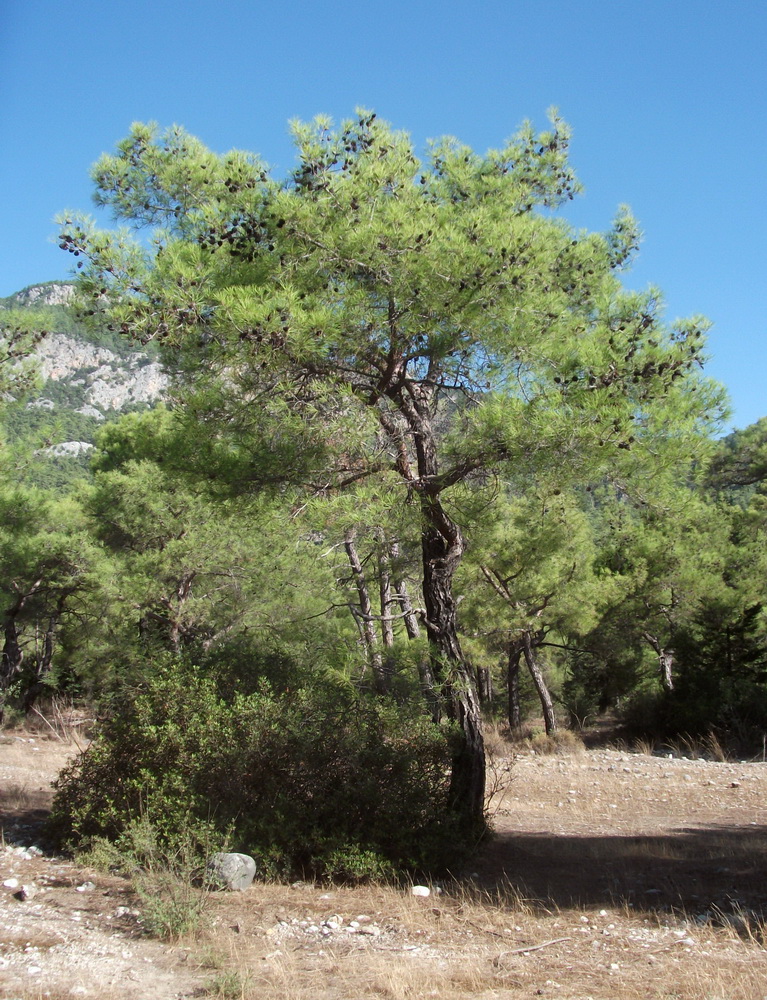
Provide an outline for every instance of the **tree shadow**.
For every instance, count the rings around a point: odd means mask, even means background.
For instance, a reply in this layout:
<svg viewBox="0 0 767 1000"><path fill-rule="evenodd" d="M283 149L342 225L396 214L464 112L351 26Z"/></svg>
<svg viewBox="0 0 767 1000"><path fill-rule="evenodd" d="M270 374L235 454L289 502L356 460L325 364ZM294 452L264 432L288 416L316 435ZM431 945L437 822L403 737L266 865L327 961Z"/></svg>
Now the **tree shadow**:
<svg viewBox="0 0 767 1000"><path fill-rule="evenodd" d="M3 842L11 846L26 847L31 845L44 846L41 842L45 837L45 827L50 815L50 791L31 791L12 789L0 791L0 837Z"/></svg>
<svg viewBox="0 0 767 1000"><path fill-rule="evenodd" d="M663 835L635 836L558 834L514 832L497 834L485 848L474 866L481 886L494 890L510 882L525 898L551 908L625 905L634 911L683 911L689 915L716 919L717 915L744 913L757 920L767 919L767 826L739 827L713 825L679 828Z"/></svg>

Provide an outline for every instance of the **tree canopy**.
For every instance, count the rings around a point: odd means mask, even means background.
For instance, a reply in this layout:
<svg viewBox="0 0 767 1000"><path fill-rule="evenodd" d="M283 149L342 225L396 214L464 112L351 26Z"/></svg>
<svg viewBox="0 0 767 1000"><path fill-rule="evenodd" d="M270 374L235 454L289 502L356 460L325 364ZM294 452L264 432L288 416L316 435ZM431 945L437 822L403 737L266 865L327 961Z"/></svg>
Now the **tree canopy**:
<svg viewBox="0 0 767 1000"><path fill-rule="evenodd" d="M415 511L420 533L423 615L442 712L459 723L464 739L454 758L451 805L470 825L481 820L485 781L481 723L473 676L459 639L453 579L466 546L461 497L479 491L492 503L494 478L507 470L564 484L607 477L628 489L640 469L645 492L655 474L689 457L695 439L707 434L724 411L723 393L702 374L706 323L700 317L665 324L658 290L628 291L620 279L638 245L638 227L625 208L603 233L577 231L556 212L580 190L568 161L569 129L556 114L540 133L528 122L502 148L480 155L450 137L433 142L422 161L409 137L364 110L336 129L327 118L292 125L298 165L282 182L275 181L259 158L243 151L216 155L181 129L136 124L114 155L104 155L93 170L97 202L132 227L154 227L147 240L136 240L128 230L102 231L74 214L63 217L59 244L79 259L80 290L89 311L142 342L157 341L187 415L208 432L207 469L242 494L289 482L308 497L320 498L365 487L367 501L391 502L392 490Z"/></svg>

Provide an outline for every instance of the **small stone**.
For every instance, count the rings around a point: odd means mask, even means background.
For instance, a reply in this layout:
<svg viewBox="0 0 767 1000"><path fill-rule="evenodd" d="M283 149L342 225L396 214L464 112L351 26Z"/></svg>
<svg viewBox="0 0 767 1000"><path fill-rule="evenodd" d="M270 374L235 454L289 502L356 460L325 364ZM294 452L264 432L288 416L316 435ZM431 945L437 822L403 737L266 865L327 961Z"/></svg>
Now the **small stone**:
<svg viewBox="0 0 767 1000"><path fill-rule="evenodd" d="M737 788L741 787L741 783L738 781L733 781L729 784L731 788Z"/></svg>
<svg viewBox="0 0 767 1000"><path fill-rule="evenodd" d="M9 878L3 882L3 886L7 888L14 889L18 887L20 883L17 878Z"/></svg>
<svg viewBox="0 0 767 1000"><path fill-rule="evenodd" d="M83 893L88 892L95 890L96 886L92 881L87 881L76 887L76 891Z"/></svg>
<svg viewBox="0 0 767 1000"><path fill-rule="evenodd" d="M427 897L431 895L431 891L428 887L420 885L414 885L411 890L412 895L419 897Z"/></svg>
<svg viewBox="0 0 767 1000"><path fill-rule="evenodd" d="M366 924L359 927L357 933L361 935L364 935L376 937L381 934L380 928L373 924Z"/></svg>

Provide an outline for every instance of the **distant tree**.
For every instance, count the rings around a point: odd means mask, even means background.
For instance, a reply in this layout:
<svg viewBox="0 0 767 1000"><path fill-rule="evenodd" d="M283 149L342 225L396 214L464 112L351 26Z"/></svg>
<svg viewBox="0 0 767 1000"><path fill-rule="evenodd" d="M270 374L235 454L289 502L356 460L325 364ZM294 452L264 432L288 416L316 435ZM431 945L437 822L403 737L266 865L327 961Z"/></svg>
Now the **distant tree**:
<svg viewBox="0 0 767 1000"><path fill-rule="evenodd" d="M42 338L46 337L45 318L39 311L14 309L9 307L0 307L0 413L7 409L8 405L26 393L36 383L37 373L32 356L35 348Z"/></svg>
<svg viewBox="0 0 767 1000"><path fill-rule="evenodd" d="M451 498L459 484L488 477L504 462L529 470L554 465L568 475L581 468L627 468L626 457L672 431L679 455L688 451L688 434L703 427L722 400L698 373L706 326L698 319L664 326L657 292L627 293L618 278L637 244L637 228L625 210L606 234L577 232L553 212L579 190L567 161L569 131L558 117L540 134L527 124L502 148L481 157L451 138L432 143L426 163L419 163L410 139L365 111L336 129L324 118L292 125L299 164L282 185L271 180L259 158L238 151L218 157L182 130L136 125L113 156L104 156L93 169L97 201L131 224L161 227L148 244L134 243L126 233L100 232L74 215L62 219L61 245L79 259L82 291L96 312L108 312L113 326L143 341L160 340L187 408L240 458L240 487L288 472L315 494L352 488L363 481L397 482L420 513L424 619L444 714L457 720L464 737L453 761L451 807L470 829L482 821L485 771L481 720L473 672L460 646L453 578L465 550L464 524Z"/></svg>
<svg viewBox="0 0 767 1000"><path fill-rule="evenodd" d="M464 618L488 649L501 649L505 654L510 726L516 730L522 723L519 697L521 660L530 673L540 704L547 734L557 730L554 700L540 659L543 648L574 644L598 622L605 607L616 597L616 581L599 576L594 570L597 553L594 529L577 493L549 486L544 482L531 483L527 495L512 495L488 508L472 527L470 549L459 581L465 594ZM466 574L474 575L473 587Z"/></svg>
<svg viewBox="0 0 767 1000"><path fill-rule="evenodd" d="M182 654L196 661L229 646L254 651L267 645L254 639L254 634L280 636L311 659L311 635L318 646L322 635L333 631L333 622L318 620L332 603L333 576L330 567L322 564L313 542L306 538L283 505L274 503L267 495L244 502L211 494L206 483L184 469L186 455L193 446L185 425L163 406L142 414L131 414L101 430L92 462L94 482L82 491L82 504L95 538L113 555L115 603L122 610L109 625L123 653L146 659L148 667L155 653ZM303 581L306 589L298 596L296 579Z"/></svg>
<svg viewBox="0 0 767 1000"><path fill-rule="evenodd" d="M711 458L706 471L706 485L711 489L720 493L730 491L749 497L748 487L762 486L767 480L767 416L741 430L737 430L721 440L715 453Z"/></svg>
<svg viewBox="0 0 767 1000"><path fill-rule="evenodd" d="M655 506L630 504L624 498L602 494L599 512L600 519L598 569L604 576L620 576L623 582L620 597L606 609L603 625L629 644L633 642L652 650L657 664L657 676L663 691L673 690L676 635L681 625L697 612L703 599L714 600L724 586L724 575L732 552L729 539L729 519L689 484L680 484L668 494L664 505Z"/></svg>
<svg viewBox="0 0 767 1000"><path fill-rule="evenodd" d="M91 595L99 589L101 578L109 575L104 557L88 531L82 511L72 499L57 499L31 488L5 486L0 492L0 611L3 633L0 660L0 723L9 694L13 691L15 702L28 712L46 688L53 689L52 677L61 648L58 638L61 630L74 624L81 629L92 613Z"/></svg>

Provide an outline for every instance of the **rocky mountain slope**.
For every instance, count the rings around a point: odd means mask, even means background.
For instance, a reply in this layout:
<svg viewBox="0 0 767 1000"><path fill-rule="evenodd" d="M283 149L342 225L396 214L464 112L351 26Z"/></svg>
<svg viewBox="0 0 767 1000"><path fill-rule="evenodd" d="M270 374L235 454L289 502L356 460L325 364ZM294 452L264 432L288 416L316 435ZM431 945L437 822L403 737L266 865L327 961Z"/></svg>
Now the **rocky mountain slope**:
<svg viewBox="0 0 767 1000"><path fill-rule="evenodd" d="M54 282L29 287L0 302L0 319L3 311L37 311L51 331L42 339L35 353L39 376L38 391L9 407L5 417L6 433L10 441L24 441L37 446L34 451L58 458L84 456L91 449L95 433L102 423L128 411L150 406L163 397L168 381L158 362L147 353L106 333L102 336L80 326L71 307L74 291L72 284Z"/></svg>

